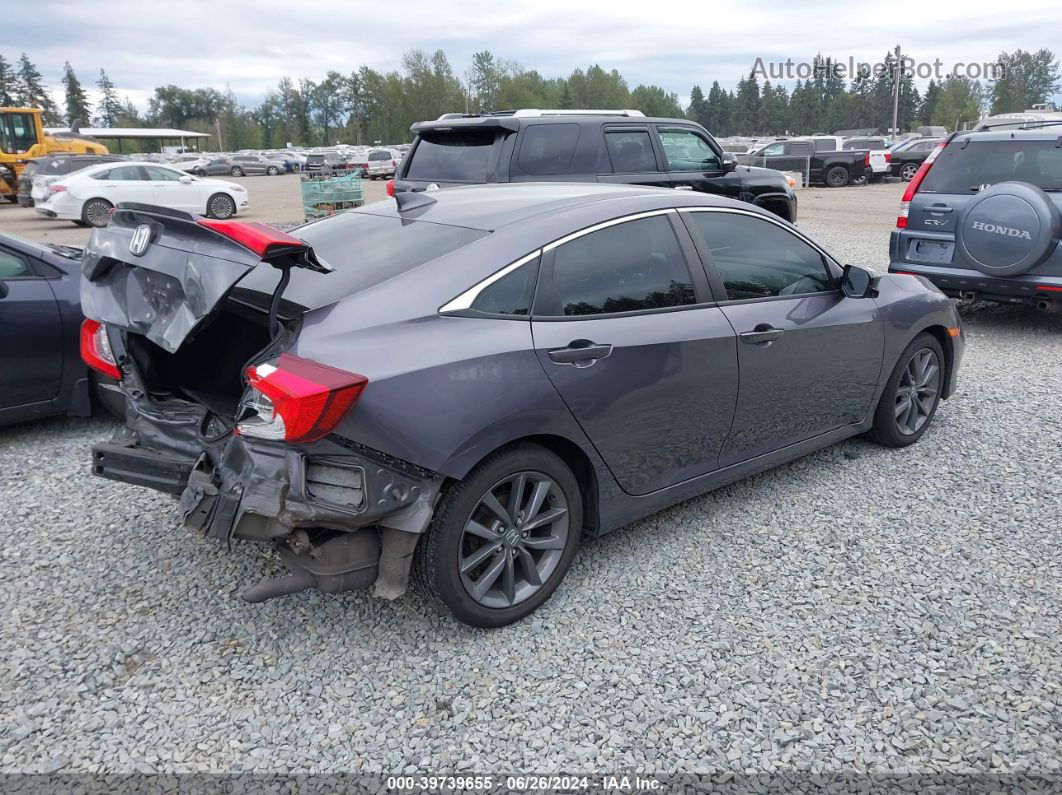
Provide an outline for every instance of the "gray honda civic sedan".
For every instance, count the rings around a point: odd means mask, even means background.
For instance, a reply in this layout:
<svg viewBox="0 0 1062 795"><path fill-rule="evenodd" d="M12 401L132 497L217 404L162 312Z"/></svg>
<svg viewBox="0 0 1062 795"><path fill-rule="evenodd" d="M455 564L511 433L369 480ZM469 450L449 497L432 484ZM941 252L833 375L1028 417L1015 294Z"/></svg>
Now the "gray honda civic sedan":
<svg viewBox="0 0 1062 795"><path fill-rule="evenodd" d="M251 602L312 588L332 592L364 587L387 599L403 594L411 581L469 625L497 627L526 617L556 591L583 535L605 534L655 511L860 433L891 448L913 444L927 432L941 401L954 391L965 340L954 305L920 276L883 275L841 264L793 225L743 202L655 188L555 183L481 186L412 194L304 225L289 234L259 224L212 220L146 205L121 205L106 228L95 230L82 263L83 355L91 366L119 374L126 401L125 425L111 441L94 446L91 465L98 475L176 494L186 525L226 542L234 538L275 544L290 574L250 586L243 595Z"/></svg>

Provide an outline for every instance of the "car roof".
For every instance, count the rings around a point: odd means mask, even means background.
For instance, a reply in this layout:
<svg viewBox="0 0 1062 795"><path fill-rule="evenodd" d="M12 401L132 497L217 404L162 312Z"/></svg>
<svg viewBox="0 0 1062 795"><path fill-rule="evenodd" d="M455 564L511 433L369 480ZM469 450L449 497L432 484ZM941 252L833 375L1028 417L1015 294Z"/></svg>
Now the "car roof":
<svg viewBox="0 0 1062 795"><path fill-rule="evenodd" d="M626 116L599 114L573 115L518 116L504 115L497 116L487 115L428 120L416 122L410 128L415 133L432 130L472 129L483 128L501 128L515 131L526 125L574 123L591 126L618 125L643 126L647 124L659 124L680 125L704 128L697 122L689 119L669 117Z"/></svg>
<svg viewBox="0 0 1062 795"><path fill-rule="evenodd" d="M400 211L396 202L380 202L365 206L353 212L418 220L490 231L533 217L596 203L621 200L640 205L631 212L659 207L696 206L716 206L755 210L751 204L697 192L677 192L673 189L630 185L559 182L473 185L413 194L433 199L431 203Z"/></svg>
<svg viewBox="0 0 1062 795"><path fill-rule="evenodd" d="M958 132L954 133L950 141L955 142L967 138L972 141L1001 141L1006 140L1057 141L1062 135L1062 123L1057 123L1023 128L998 129Z"/></svg>

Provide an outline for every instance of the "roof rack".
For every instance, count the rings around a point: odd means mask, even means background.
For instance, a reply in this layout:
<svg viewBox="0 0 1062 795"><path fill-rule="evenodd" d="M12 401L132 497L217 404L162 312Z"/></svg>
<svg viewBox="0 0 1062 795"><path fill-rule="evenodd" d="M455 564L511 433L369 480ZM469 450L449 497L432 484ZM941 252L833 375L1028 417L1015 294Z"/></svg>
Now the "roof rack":
<svg viewBox="0 0 1062 795"><path fill-rule="evenodd" d="M1050 120L1003 119L998 119L991 123L982 123L973 129L963 132L969 132L988 131L1003 127L1013 127L1018 130L1033 129L1041 127L1058 125L1062 124L1062 119Z"/></svg>
<svg viewBox="0 0 1062 795"><path fill-rule="evenodd" d="M644 113L638 110L630 109L536 109L532 108L498 112L495 116L503 114L519 117L564 116L597 116L644 117Z"/></svg>

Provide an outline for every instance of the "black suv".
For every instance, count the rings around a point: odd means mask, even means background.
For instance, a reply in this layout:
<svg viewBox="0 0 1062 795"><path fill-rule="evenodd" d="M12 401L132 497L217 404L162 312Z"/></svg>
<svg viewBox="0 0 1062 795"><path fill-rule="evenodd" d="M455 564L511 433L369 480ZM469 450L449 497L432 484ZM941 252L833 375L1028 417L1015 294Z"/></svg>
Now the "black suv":
<svg viewBox="0 0 1062 795"><path fill-rule="evenodd" d="M523 110L474 115L447 114L437 120L415 123L410 130L417 136L409 153L399 165L394 183L395 192L487 183L565 181L632 184L701 191L750 202L793 222L797 216L797 199L786 177L776 170L737 165L733 154L725 152L703 127L685 119L647 118L637 111L565 111Z"/></svg>
<svg viewBox="0 0 1062 795"><path fill-rule="evenodd" d="M890 272L906 272L924 276L948 295L972 299L1031 304L1045 310L1062 310L1062 179L1062 122L1039 122L1017 129L955 133L930 154L907 187L890 244Z"/></svg>

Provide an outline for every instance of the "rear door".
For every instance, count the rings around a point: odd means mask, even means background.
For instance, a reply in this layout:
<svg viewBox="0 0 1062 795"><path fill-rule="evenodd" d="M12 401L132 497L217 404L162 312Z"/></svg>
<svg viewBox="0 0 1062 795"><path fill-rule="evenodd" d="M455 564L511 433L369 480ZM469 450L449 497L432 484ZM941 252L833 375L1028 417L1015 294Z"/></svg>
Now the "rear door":
<svg viewBox="0 0 1062 795"><path fill-rule="evenodd" d="M114 204L121 202L129 202L152 203L154 196L152 187L143 168L135 165L116 166L102 173L95 174L92 178L101 182L103 189L102 196Z"/></svg>
<svg viewBox="0 0 1062 795"><path fill-rule="evenodd" d="M672 187L725 196L740 200L742 192L741 179L736 170L724 171L722 167L722 154L705 135L695 128L678 125L654 125L663 151Z"/></svg>
<svg viewBox="0 0 1062 795"><path fill-rule="evenodd" d="M673 210L636 215L587 229L545 250L532 317L532 333L538 358L559 393L623 489L630 494L645 494L717 469L720 447L730 430L737 393L737 346L730 323L712 301L703 269L689 267L696 255Z"/></svg>
<svg viewBox="0 0 1062 795"><path fill-rule="evenodd" d="M658 156L652 133L648 125L607 125L603 127L603 139L598 178L598 182L666 187L671 187L671 176L665 169L662 155Z"/></svg>
<svg viewBox="0 0 1062 795"><path fill-rule="evenodd" d="M885 332L875 300L846 298L839 290L840 269L824 253L785 224L752 212L719 209L681 211L707 265L714 294L727 298L720 306L737 334L741 389L732 429L720 453L720 467L737 463L862 420L870 409L881 372Z"/></svg>
<svg viewBox="0 0 1062 795"><path fill-rule="evenodd" d="M63 355L62 325L59 307L49 283L36 272L29 257L6 247L0 248L0 330L0 409L48 401L56 397L61 380Z"/></svg>

